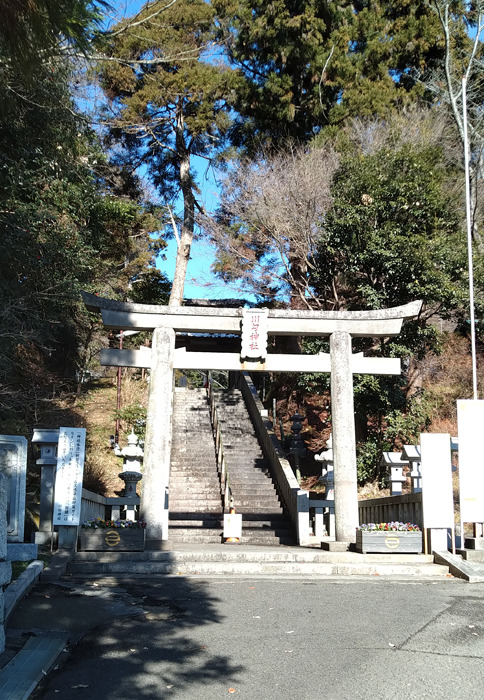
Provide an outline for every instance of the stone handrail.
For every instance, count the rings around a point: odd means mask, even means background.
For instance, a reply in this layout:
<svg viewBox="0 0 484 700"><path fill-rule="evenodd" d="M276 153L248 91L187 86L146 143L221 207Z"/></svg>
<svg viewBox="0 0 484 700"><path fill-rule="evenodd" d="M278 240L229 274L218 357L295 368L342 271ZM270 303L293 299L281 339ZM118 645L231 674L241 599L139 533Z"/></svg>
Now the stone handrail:
<svg viewBox="0 0 484 700"><path fill-rule="evenodd" d="M389 522L393 521L406 522L410 522L417 525L423 530L422 497L422 493L419 492L400 495L358 501L359 519L359 524Z"/></svg>
<svg viewBox="0 0 484 700"><path fill-rule="evenodd" d="M310 537L309 512L309 493L301 489L291 467L273 430L271 421L261 415L263 406L248 372L239 373L237 386L241 391L265 456L269 462L271 472L284 505L292 520L296 529L298 544L307 544Z"/></svg>
<svg viewBox="0 0 484 700"><path fill-rule="evenodd" d="M116 516L113 512L110 518L117 519L119 510L122 505L140 505L140 497L128 497L124 496L118 497L105 497L83 488L81 502L81 513L80 518L81 522L92 519L97 518L105 519L107 514L107 508L111 506L111 510L116 511Z"/></svg>
<svg viewBox="0 0 484 700"><path fill-rule="evenodd" d="M207 395L209 400L210 414L216 450L217 469L220 475L221 485L221 491L223 502L224 511L228 512L232 504L232 493L229 482L229 477L225 455L219 417L218 411L214 401L213 384L209 373L209 378L207 384Z"/></svg>
<svg viewBox="0 0 484 700"><path fill-rule="evenodd" d="M105 519L106 515L106 498L84 488L82 489L81 508L81 513L80 518L81 522L97 518Z"/></svg>

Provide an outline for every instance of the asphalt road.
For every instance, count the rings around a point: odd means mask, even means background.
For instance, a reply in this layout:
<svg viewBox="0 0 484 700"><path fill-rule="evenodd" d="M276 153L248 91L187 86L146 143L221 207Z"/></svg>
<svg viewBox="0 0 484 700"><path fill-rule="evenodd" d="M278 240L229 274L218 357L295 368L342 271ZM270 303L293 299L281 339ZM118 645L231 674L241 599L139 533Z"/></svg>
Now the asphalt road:
<svg viewBox="0 0 484 700"><path fill-rule="evenodd" d="M484 584L468 584L454 579L438 582L332 579L319 580L209 579L176 578L92 582L68 589L45 585L37 588L15 614L14 623L19 627L41 615L43 628L69 627L80 634L98 624L73 645L32 696L37 700L148 700L163 698L178 700L204 700L231 697L247 700L345 700L350 699L387 700L437 698L473 700L484 697Z"/></svg>

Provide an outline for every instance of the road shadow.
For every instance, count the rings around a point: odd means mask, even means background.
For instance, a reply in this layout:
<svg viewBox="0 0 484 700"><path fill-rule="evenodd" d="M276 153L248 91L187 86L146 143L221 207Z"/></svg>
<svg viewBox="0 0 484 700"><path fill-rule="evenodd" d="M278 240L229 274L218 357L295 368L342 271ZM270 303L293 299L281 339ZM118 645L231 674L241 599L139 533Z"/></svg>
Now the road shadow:
<svg viewBox="0 0 484 700"><path fill-rule="evenodd" d="M190 697L196 697L196 688L213 682L226 683L228 688L236 683L244 667L234 663L229 654L211 654L211 637L221 635L217 627L224 622L220 600L208 593L208 583L181 577L160 579L126 579L116 582L115 595L122 596L125 604L143 609L143 614L132 617L118 617L91 630L73 647L65 660L61 657L59 668L52 670L33 695L36 700L82 696L83 700L144 700L176 696L181 692L188 692Z"/></svg>

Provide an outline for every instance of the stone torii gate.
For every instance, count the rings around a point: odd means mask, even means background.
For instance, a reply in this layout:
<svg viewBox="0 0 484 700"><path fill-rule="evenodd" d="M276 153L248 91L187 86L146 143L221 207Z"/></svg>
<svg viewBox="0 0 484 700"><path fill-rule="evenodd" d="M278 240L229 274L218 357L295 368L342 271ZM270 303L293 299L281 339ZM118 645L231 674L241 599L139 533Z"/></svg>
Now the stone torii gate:
<svg viewBox="0 0 484 700"><path fill-rule="evenodd" d="M352 337L387 337L399 335L403 320L417 317L423 302L416 301L403 306L372 311L251 310L261 315L266 334L293 336L329 336L331 352L313 355L267 354L265 348L255 343L255 358L237 353L187 352L186 348L175 348L175 332L241 334L247 310L230 308L162 306L119 302L83 292L83 300L88 310L101 313L106 329L121 330L153 331L151 351L107 349L101 351L101 365L149 368L151 372L145 445L144 473L140 515L147 523L147 549L159 549L168 537L168 495L171 443L171 418L173 369L209 369L248 371L331 372L332 434L333 438L336 542L342 550L354 542L358 518L356 454L354 415L353 374L400 374L400 359L368 357L351 352Z"/></svg>

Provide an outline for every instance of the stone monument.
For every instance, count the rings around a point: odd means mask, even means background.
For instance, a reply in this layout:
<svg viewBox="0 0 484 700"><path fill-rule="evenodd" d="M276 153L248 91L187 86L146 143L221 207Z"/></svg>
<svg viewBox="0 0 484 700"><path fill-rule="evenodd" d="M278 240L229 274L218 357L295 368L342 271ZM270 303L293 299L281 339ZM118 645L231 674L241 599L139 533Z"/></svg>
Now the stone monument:
<svg viewBox="0 0 484 700"><path fill-rule="evenodd" d="M14 436L0 435L0 472L8 479L7 500L7 528L8 542L23 542L24 538L25 505L26 485L27 453L27 438L20 436Z"/></svg>
<svg viewBox="0 0 484 700"><path fill-rule="evenodd" d="M11 565L7 558L7 506L10 488L7 477L3 474L0 474L0 609L2 612L0 627L0 654L5 650L5 633L3 617L4 603L4 598L3 587L9 583L11 579Z"/></svg>
<svg viewBox="0 0 484 700"><path fill-rule="evenodd" d="M7 559L12 560L23 560L34 559L37 555L37 549L35 545L24 543L24 534L26 499L27 446L27 438L20 436L0 435L0 473L6 477L6 500L7 536Z"/></svg>

